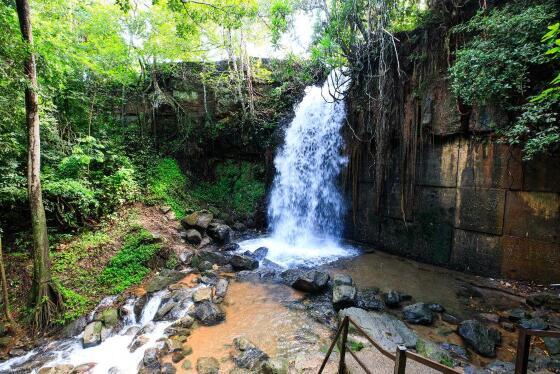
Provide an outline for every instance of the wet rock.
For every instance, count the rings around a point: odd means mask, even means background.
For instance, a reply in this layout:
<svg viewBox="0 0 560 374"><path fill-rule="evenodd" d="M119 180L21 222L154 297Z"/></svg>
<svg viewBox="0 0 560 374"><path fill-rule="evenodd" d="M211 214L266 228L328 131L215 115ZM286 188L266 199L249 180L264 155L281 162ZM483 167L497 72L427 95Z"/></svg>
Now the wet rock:
<svg viewBox="0 0 560 374"><path fill-rule="evenodd" d="M417 303L403 308L402 314L405 321L413 324L430 325L433 323L434 316L432 311L427 304L423 303Z"/></svg>
<svg viewBox="0 0 560 374"><path fill-rule="evenodd" d="M370 312L357 308L342 309L339 313L339 317L342 321L343 317L348 316L371 337L385 349L391 352L395 352L399 345L409 348L415 348L418 339L416 334L401 321L386 313Z"/></svg>
<svg viewBox="0 0 560 374"><path fill-rule="evenodd" d="M134 314L137 321L141 319L142 312L146 303L148 299L148 294L146 293L138 298L134 304L133 311Z"/></svg>
<svg viewBox="0 0 560 374"><path fill-rule="evenodd" d="M211 243L212 245L212 240L211 238L207 236L203 236L202 240L201 241L198 245L198 248L201 248L209 246Z"/></svg>
<svg viewBox="0 0 560 374"><path fill-rule="evenodd" d="M163 364L160 370L161 370L161 374L175 374L177 371L171 363L167 363Z"/></svg>
<svg viewBox="0 0 560 374"><path fill-rule="evenodd" d="M442 315L442 320L450 324L456 325L460 324L461 321L462 320L457 317L451 314L447 313L444 312Z"/></svg>
<svg viewBox="0 0 560 374"><path fill-rule="evenodd" d="M527 313L525 310L518 308L514 309L512 309L505 312L504 313L504 317L508 319L509 321L514 322L518 322L522 319L524 319L528 317Z"/></svg>
<svg viewBox="0 0 560 374"><path fill-rule="evenodd" d="M178 254L178 258L181 263L185 265L189 265L191 262L192 258L194 254L193 251L185 249Z"/></svg>
<svg viewBox="0 0 560 374"><path fill-rule="evenodd" d="M445 309L441 304L435 303L430 303L429 305L428 303L428 308L433 312L438 313L442 313L446 310Z"/></svg>
<svg viewBox="0 0 560 374"><path fill-rule="evenodd" d="M385 306L384 302L380 298L378 290L374 289L364 289L359 291L358 290L356 306L362 309L373 311L382 311Z"/></svg>
<svg viewBox="0 0 560 374"><path fill-rule="evenodd" d="M137 335L148 334L154 331L155 327L155 325L154 323L150 321L138 331Z"/></svg>
<svg viewBox="0 0 560 374"><path fill-rule="evenodd" d="M233 342L235 347L239 350L242 351L244 351L250 348L254 348L256 346L247 339L242 337L237 337L239 338L234 338Z"/></svg>
<svg viewBox="0 0 560 374"><path fill-rule="evenodd" d="M192 369L192 364L190 360L184 360L181 366L184 370L188 371Z"/></svg>
<svg viewBox="0 0 560 374"><path fill-rule="evenodd" d="M351 286L353 285L353 281L351 277L349 275L345 274L335 274L333 277L333 283L335 286L340 285L346 285Z"/></svg>
<svg viewBox="0 0 560 374"><path fill-rule="evenodd" d="M81 317L71 322L64 327L62 331L61 336L66 338L70 338L74 337L78 335L84 330L87 325L87 318L85 317Z"/></svg>
<svg viewBox="0 0 560 374"><path fill-rule="evenodd" d="M225 319L225 315L219 306L208 301L203 301L195 305L194 312L194 316L201 324L209 326L217 324L221 322Z"/></svg>
<svg viewBox="0 0 560 374"><path fill-rule="evenodd" d="M199 250L197 256L201 261L207 261L213 264L214 264L221 265L219 266L225 265L230 262L230 256L222 252L213 251L209 250Z"/></svg>
<svg viewBox="0 0 560 374"><path fill-rule="evenodd" d="M236 251L240 248L239 244L235 243L230 243L221 247L220 250L221 251L225 252Z"/></svg>
<svg viewBox="0 0 560 374"><path fill-rule="evenodd" d="M166 302L162 302L155 315L153 320L156 321L160 321L165 320L167 316L173 309L179 305L178 303L172 300L170 300Z"/></svg>
<svg viewBox="0 0 560 374"><path fill-rule="evenodd" d="M158 355L158 350L155 348L147 348L144 354L141 364L140 372L147 373L158 373L161 368L161 366Z"/></svg>
<svg viewBox="0 0 560 374"><path fill-rule="evenodd" d="M181 221L182 226L186 229L194 228L199 229L206 230L214 217L212 213L203 209L202 211L198 211L190 214L184 217Z"/></svg>
<svg viewBox="0 0 560 374"><path fill-rule="evenodd" d="M355 287L350 285L344 284L334 285L333 292L333 305L336 311L345 308L355 306L357 293Z"/></svg>
<svg viewBox="0 0 560 374"><path fill-rule="evenodd" d="M38 371L38 374L69 374L73 373L74 369L73 365L64 364L62 365L57 365L52 367L48 367L42 368Z"/></svg>
<svg viewBox="0 0 560 374"><path fill-rule="evenodd" d="M513 374L515 370L515 365L511 362L506 362L498 360L489 364L484 368L478 368L471 366L467 366L464 370L465 374Z"/></svg>
<svg viewBox="0 0 560 374"><path fill-rule="evenodd" d="M216 302L221 302L225 296L226 295L229 283L226 279L222 278L218 281L218 282L215 287L215 292Z"/></svg>
<svg viewBox="0 0 560 374"><path fill-rule="evenodd" d="M410 299L410 296L391 290L385 294L384 295L384 301L387 307L392 308L398 308L400 305L400 303L406 301Z"/></svg>
<svg viewBox="0 0 560 374"><path fill-rule="evenodd" d="M231 258L230 263L234 269L239 271L240 270L253 270L258 268L259 264L258 260L252 257L246 255L236 254Z"/></svg>
<svg viewBox="0 0 560 374"><path fill-rule="evenodd" d="M104 326L103 326L101 330L101 341L103 342L108 338L113 335L113 330L112 328L108 328Z"/></svg>
<svg viewBox="0 0 560 374"><path fill-rule="evenodd" d="M101 344L101 331L103 326L101 321L93 321L87 325L84 331L82 342L84 348L92 347Z"/></svg>
<svg viewBox="0 0 560 374"><path fill-rule="evenodd" d="M179 350L177 351L172 353L172 362L176 364L177 363L184 359L186 356L186 352L181 350Z"/></svg>
<svg viewBox="0 0 560 374"><path fill-rule="evenodd" d="M285 269L280 265L266 258L261 261L262 266L268 269L276 271L281 271Z"/></svg>
<svg viewBox="0 0 560 374"><path fill-rule="evenodd" d="M526 329L543 330L544 330L548 329L548 325L543 319L539 318L533 318L531 319L522 319L520 322L520 326Z"/></svg>
<svg viewBox="0 0 560 374"><path fill-rule="evenodd" d="M219 223L212 222L212 223L208 225L207 232L209 236L219 244L228 244L231 240L231 228L227 225Z"/></svg>
<svg viewBox="0 0 560 374"><path fill-rule="evenodd" d="M169 336L183 336L187 337L191 335L191 330L188 328L181 327L177 327L172 325L172 326L167 327L164 331L165 334Z"/></svg>
<svg viewBox="0 0 560 374"><path fill-rule="evenodd" d="M259 261L261 261L265 258L269 251L269 249L265 247L258 247L253 253L253 257Z"/></svg>
<svg viewBox="0 0 560 374"><path fill-rule="evenodd" d="M546 338L543 338L544 343L547 350L550 355L559 355L560 353L560 339L558 338L544 337Z"/></svg>
<svg viewBox="0 0 560 374"><path fill-rule="evenodd" d="M143 335L138 335L140 336L136 336L128 346L128 348L130 352L134 352L139 348L145 344L149 341L149 338L147 336Z"/></svg>
<svg viewBox="0 0 560 374"><path fill-rule="evenodd" d="M204 301L212 301L212 289L209 287L203 287L205 288L200 288L194 292L193 297L193 302L198 303Z"/></svg>
<svg viewBox="0 0 560 374"><path fill-rule="evenodd" d="M268 359L268 356L262 351L253 345L243 350L241 350L239 354L234 357L234 361L237 367L252 370L258 369L262 363L264 361Z"/></svg>
<svg viewBox="0 0 560 374"><path fill-rule="evenodd" d="M114 327L118 324L119 320L119 316L118 311L116 308L108 308L104 310L103 311L101 315L101 319L104 325L108 327Z"/></svg>
<svg viewBox="0 0 560 374"><path fill-rule="evenodd" d="M272 358L267 360L262 364L261 369L262 374L288 374L288 360L281 358Z"/></svg>
<svg viewBox="0 0 560 374"><path fill-rule="evenodd" d="M315 293L324 290L328 285L330 277L328 273L317 271L306 271L295 269L291 269L283 272L281 275L285 282L286 282L293 288L305 292Z"/></svg>
<svg viewBox="0 0 560 374"><path fill-rule="evenodd" d="M164 269L157 275L147 284L146 289L147 292L150 293L162 290L171 284L175 283L185 277L186 273L180 271L174 270Z"/></svg>
<svg viewBox="0 0 560 374"><path fill-rule="evenodd" d="M466 350L461 346L454 344L446 343L442 343L441 345L440 343L440 348L449 352L454 358L465 361L468 361L468 354Z"/></svg>
<svg viewBox="0 0 560 374"><path fill-rule="evenodd" d="M560 311L560 296L556 294L550 293L537 293L530 296L526 298L526 303L533 307L542 307L556 311Z"/></svg>
<svg viewBox="0 0 560 374"><path fill-rule="evenodd" d="M212 357L200 357L197 361L196 367L197 369L198 374L218 374L219 372L220 365L217 359L216 359Z"/></svg>
<svg viewBox="0 0 560 374"><path fill-rule="evenodd" d="M460 323L458 330L458 333L468 345L481 355L487 357L494 357L496 354L496 347L501 341L501 334L497 330L490 328L478 321L474 320L467 320Z"/></svg>
<svg viewBox="0 0 560 374"><path fill-rule="evenodd" d="M190 316L187 315L187 316L182 317L171 325L172 327L191 328L194 322L194 318Z"/></svg>
<svg viewBox="0 0 560 374"><path fill-rule="evenodd" d="M187 229L185 233L185 239L189 244L198 245L202 242L202 235L198 230L194 229Z"/></svg>

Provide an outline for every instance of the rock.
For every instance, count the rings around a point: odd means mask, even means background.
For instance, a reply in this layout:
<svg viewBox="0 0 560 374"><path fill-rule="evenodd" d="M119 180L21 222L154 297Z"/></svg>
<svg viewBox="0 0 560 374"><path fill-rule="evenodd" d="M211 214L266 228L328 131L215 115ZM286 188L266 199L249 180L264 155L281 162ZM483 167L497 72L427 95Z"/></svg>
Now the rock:
<svg viewBox="0 0 560 374"><path fill-rule="evenodd" d="M168 313L180 304L172 300L170 300L166 302L162 302L155 315L153 320L155 321L159 321L164 320Z"/></svg>
<svg viewBox="0 0 560 374"><path fill-rule="evenodd" d="M226 279L222 278L221 277L215 287L215 294L216 298L221 299L223 299L226 295L229 283Z"/></svg>
<svg viewBox="0 0 560 374"><path fill-rule="evenodd" d="M522 319L520 322L520 326L526 329L543 330L544 330L548 329L548 325L543 319L539 318L534 318L532 319Z"/></svg>
<svg viewBox="0 0 560 374"><path fill-rule="evenodd" d="M221 322L225 319L225 314L220 308L220 307L208 301L203 301L195 305L194 312L194 316L201 324L209 326L217 324Z"/></svg>
<svg viewBox="0 0 560 374"><path fill-rule="evenodd" d="M185 249L178 254L178 258L181 263L185 265L189 265L194 254L193 251Z"/></svg>
<svg viewBox="0 0 560 374"><path fill-rule="evenodd" d="M510 332L514 332L515 330L515 325L513 323L507 322L501 322L500 325L503 329Z"/></svg>
<svg viewBox="0 0 560 374"><path fill-rule="evenodd" d="M229 243L220 248L220 251L228 252L232 251L236 251L240 248L239 244L235 243Z"/></svg>
<svg viewBox="0 0 560 374"><path fill-rule="evenodd" d="M87 318L85 317L79 317L79 318L71 322L65 326L64 327L62 331L61 335L66 338L70 338L74 337L78 335L84 330L87 325Z"/></svg>
<svg viewBox="0 0 560 374"><path fill-rule="evenodd" d="M400 294L397 292L392 290L390 291L384 295L384 301L387 307L392 308L398 308L400 305L401 301Z"/></svg>
<svg viewBox="0 0 560 374"><path fill-rule="evenodd" d="M259 264L258 260L246 255L235 254L231 259L230 262L234 269L237 270L253 270L258 268Z"/></svg>
<svg viewBox="0 0 560 374"><path fill-rule="evenodd" d="M344 284L334 285L333 292L333 305L336 311L345 308L355 306L356 302L356 297L357 293L355 287L350 285Z"/></svg>
<svg viewBox="0 0 560 374"><path fill-rule="evenodd" d="M439 362L443 362L454 363L454 359L452 357L450 352L441 348L441 347L434 343L428 340L418 339L416 347L416 351L421 355L434 361Z"/></svg>
<svg viewBox="0 0 560 374"><path fill-rule="evenodd" d="M74 373L74 367L75 366L66 364L64 365L57 365L53 367L49 367L41 368L38 372L38 374L69 374Z"/></svg>
<svg viewBox="0 0 560 374"><path fill-rule="evenodd" d="M268 356L264 352L257 348L253 346L243 350L236 356L234 357L234 361L237 367L252 370L258 369L262 362L268 359Z"/></svg>
<svg viewBox="0 0 560 374"><path fill-rule="evenodd" d="M192 364L190 360L184 360L182 366L181 364L182 369L186 370L187 371L191 370L192 368Z"/></svg>
<svg viewBox="0 0 560 374"><path fill-rule="evenodd" d="M352 278L349 275L345 274L335 274L333 277L333 282L334 286L341 285L345 285L352 286L353 284Z"/></svg>
<svg viewBox="0 0 560 374"><path fill-rule="evenodd" d="M103 342L113 334L113 330L112 328L108 328L104 326L103 326L101 330L101 341Z"/></svg>
<svg viewBox="0 0 560 374"><path fill-rule="evenodd" d="M169 336L183 336L187 337L191 335L191 330L187 328L182 327L178 327L171 325L164 330L164 333Z"/></svg>
<svg viewBox="0 0 560 374"><path fill-rule="evenodd" d="M71 372L71 374L84 374L91 373L91 372L96 365L96 363L86 363L75 367L74 368Z"/></svg>
<svg viewBox="0 0 560 374"><path fill-rule="evenodd" d="M403 308L402 314L405 321L413 324L430 325L433 323L434 316L432 311L427 304L423 303L417 303Z"/></svg>
<svg viewBox="0 0 560 374"><path fill-rule="evenodd" d="M479 316L482 320L492 323L499 323L500 318L497 314L491 313L480 313Z"/></svg>
<svg viewBox="0 0 560 374"><path fill-rule="evenodd" d="M202 240L201 241L198 245L198 248L202 248L208 246L213 242L211 238L207 236L203 236Z"/></svg>
<svg viewBox="0 0 560 374"><path fill-rule="evenodd" d="M172 354L172 362L176 364L177 363L184 359L186 356L186 352L180 350L173 353Z"/></svg>
<svg viewBox="0 0 560 374"><path fill-rule="evenodd" d="M146 292L145 294L139 297L134 304L133 311L136 319L138 322L141 318L142 312L146 303L148 299L148 295Z"/></svg>
<svg viewBox="0 0 560 374"><path fill-rule="evenodd" d="M533 307L542 307L553 310L559 312L560 310L560 296L556 294L550 293L546 293L542 292L544 293L539 293L531 295L526 298L526 303Z"/></svg>
<svg viewBox="0 0 560 374"><path fill-rule="evenodd" d="M149 369L153 370L157 370L161 368L161 366L158 355L158 350L155 348L148 348L144 353L143 359L142 362L143 367Z"/></svg>
<svg viewBox="0 0 560 374"><path fill-rule="evenodd" d="M460 324L461 320L457 317L451 314L447 313L444 312L442 315L442 320L450 324L456 325Z"/></svg>
<svg viewBox="0 0 560 374"><path fill-rule="evenodd" d="M291 269L283 272L281 275L285 282L295 289L305 292L316 293L325 289L328 285L330 277L328 273L317 271L306 271L295 269Z"/></svg>
<svg viewBox="0 0 560 374"><path fill-rule="evenodd" d="M512 322L518 322L522 319L524 319L528 317L527 312L522 309L519 308L515 309L509 310L504 313L505 318L506 318Z"/></svg>
<svg viewBox="0 0 560 374"><path fill-rule="evenodd" d="M548 352L551 356L560 354L560 339L558 338L544 337L542 339Z"/></svg>
<svg viewBox="0 0 560 374"><path fill-rule="evenodd" d="M461 346L454 344L446 343L442 343L441 345L440 343L440 348L447 351L454 357L461 360L467 361L469 360L467 351Z"/></svg>
<svg viewBox="0 0 560 374"><path fill-rule="evenodd" d="M149 340L149 338L147 336L143 335L138 335L140 336L136 336L128 346L128 348L130 352L134 352L140 347L147 343Z"/></svg>
<svg viewBox="0 0 560 374"><path fill-rule="evenodd" d="M162 205L161 207L160 205L160 210L162 214L167 214L170 210L171 212L171 207L170 207L166 205Z"/></svg>
<svg viewBox="0 0 560 374"><path fill-rule="evenodd" d="M262 260L261 265L266 268L271 270L278 271L282 271L284 268L280 265L266 258Z"/></svg>
<svg viewBox="0 0 560 374"><path fill-rule="evenodd" d="M467 345L473 348L476 352L485 357L494 357L496 354L496 347L501 341L501 334L496 329L489 328L480 322L475 320L467 320L460 323L458 330L458 334L463 338Z"/></svg>
<svg viewBox="0 0 560 374"><path fill-rule="evenodd" d="M461 286L457 289L456 294L459 297L470 299L471 298L483 298L483 296L481 292L470 284L466 284Z"/></svg>
<svg viewBox="0 0 560 374"><path fill-rule="evenodd" d="M184 278L187 274L180 271L174 270L164 269L157 275L147 284L146 289L147 292L150 293L162 290L171 284L175 283Z"/></svg>
<svg viewBox="0 0 560 374"><path fill-rule="evenodd" d="M198 374L218 374L220 366L218 360L212 357L201 357L197 360L197 364L196 366Z"/></svg>
<svg viewBox="0 0 560 374"><path fill-rule="evenodd" d="M185 229L197 228L198 229L206 230L214 217L212 213L204 210L192 213L184 217L181 221L181 223Z"/></svg>
<svg viewBox="0 0 560 374"><path fill-rule="evenodd" d="M266 361L261 365L261 370L263 374L288 374L288 360L281 358L272 358Z"/></svg>
<svg viewBox="0 0 560 374"><path fill-rule="evenodd" d="M167 363L163 364L160 370L161 370L161 374L175 374L177 371L171 363Z"/></svg>
<svg viewBox="0 0 560 374"><path fill-rule="evenodd" d="M442 313L446 310L445 309L441 304L435 303L430 303L432 304L428 304L428 308L433 312L438 313Z"/></svg>
<svg viewBox="0 0 560 374"><path fill-rule="evenodd" d="M356 306L363 309L371 311L382 311L385 306L384 302L380 299L378 290L370 289L365 289L358 291Z"/></svg>
<svg viewBox="0 0 560 374"><path fill-rule="evenodd" d="M105 326L110 327L115 327L119 321L118 309L114 308L108 308L104 310L103 311L101 315L101 319Z"/></svg>
<svg viewBox="0 0 560 374"><path fill-rule="evenodd" d="M255 345L248 340L248 339L241 337L236 337L238 338L234 338L233 343L236 348L241 351L244 351L250 348L255 348Z"/></svg>
<svg viewBox="0 0 560 374"><path fill-rule="evenodd" d="M232 227L232 228L236 231L242 232L246 230L246 226L243 223L239 222L235 222Z"/></svg>
<svg viewBox="0 0 560 374"><path fill-rule="evenodd" d="M197 289L193 295L193 302L198 303L204 301L212 301L212 289L209 287L205 287Z"/></svg>
<svg viewBox="0 0 560 374"><path fill-rule="evenodd" d="M187 315L187 316L182 317L171 325L172 327L191 328L194 322L194 318L190 316Z"/></svg>
<svg viewBox="0 0 560 374"><path fill-rule="evenodd" d="M212 222L208 227L207 230L208 235L219 244L228 244L231 240L231 228L225 224L217 223Z"/></svg>
<svg viewBox="0 0 560 374"><path fill-rule="evenodd" d="M341 321L343 317L348 316L382 347L390 352L395 352L398 346L405 346L408 348L415 348L418 340L417 335L401 321L386 313L374 312L370 312L354 307L352 308L344 309L339 312L339 317Z"/></svg>
<svg viewBox="0 0 560 374"><path fill-rule="evenodd" d="M269 249L265 247L258 247L253 253L253 257L259 261L260 261L264 260L269 251Z"/></svg>
<svg viewBox="0 0 560 374"><path fill-rule="evenodd" d="M83 347L86 348L92 347L101 344L101 331L103 326L101 321L93 321L86 326L84 331L82 340L83 342Z"/></svg>
<svg viewBox="0 0 560 374"><path fill-rule="evenodd" d="M221 266L224 265L228 264L230 261L230 256L221 252L219 252L208 250L202 250L198 251L197 256L200 260L201 261L207 261L213 264L216 264Z"/></svg>
<svg viewBox="0 0 560 374"><path fill-rule="evenodd" d="M202 235L198 230L194 229L188 229L185 233L185 240L189 243L195 245L199 245L202 241Z"/></svg>

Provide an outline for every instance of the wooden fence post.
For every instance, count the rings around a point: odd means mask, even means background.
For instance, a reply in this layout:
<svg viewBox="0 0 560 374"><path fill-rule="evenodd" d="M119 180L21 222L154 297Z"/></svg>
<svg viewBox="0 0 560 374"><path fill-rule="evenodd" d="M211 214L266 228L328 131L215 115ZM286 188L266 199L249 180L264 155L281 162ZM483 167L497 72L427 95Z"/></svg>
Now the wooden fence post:
<svg viewBox="0 0 560 374"><path fill-rule="evenodd" d="M528 363L529 353L530 349L531 337L523 327L519 327L519 333L516 357L515 374L526 374L528 369Z"/></svg>
<svg viewBox="0 0 560 374"><path fill-rule="evenodd" d="M340 357L338 373L340 374L344 374L345 370L345 358L346 348L347 338L349 327L349 318L345 316L343 323L343 327L341 343L340 352Z"/></svg>
<svg viewBox="0 0 560 374"><path fill-rule="evenodd" d="M398 346L396 352L394 371L394 374L405 374L406 368L406 358L407 360L406 354L407 348L403 346Z"/></svg>

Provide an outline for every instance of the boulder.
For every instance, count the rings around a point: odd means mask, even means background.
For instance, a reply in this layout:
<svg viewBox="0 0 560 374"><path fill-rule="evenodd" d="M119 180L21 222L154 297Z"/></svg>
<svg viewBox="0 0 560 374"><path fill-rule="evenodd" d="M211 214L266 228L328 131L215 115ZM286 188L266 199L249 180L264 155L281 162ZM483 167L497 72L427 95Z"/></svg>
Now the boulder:
<svg viewBox="0 0 560 374"><path fill-rule="evenodd" d="M346 285L351 286L353 285L353 281L351 277L349 275L345 274L335 274L333 277L333 283L335 286L340 285Z"/></svg>
<svg viewBox="0 0 560 374"><path fill-rule="evenodd" d="M163 300L155 315L153 320L156 321L160 321L165 320L167 315L176 307L179 305L179 304L171 299L165 302Z"/></svg>
<svg viewBox="0 0 560 374"><path fill-rule="evenodd" d="M258 247L253 253L253 257L259 261L260 261L264 260L269 251L269 249L265 247Z"/></svg>
<svg viewBox="0 0 560 374"><path fill-rule="evenodd" d="M232 227L232 228L236 231L242 232L246 230L246 226L243 223L239 222L235 222Z"/></svg>
<svg viewBox="0 0 560 374"><path fill-rule="evenodd" d="M288 360L281 358L272 358L267 360L262 364L261 369L262 374L288 374Z"/></svg>
<svg viewBox="0 0 560 374"><path fill-rule="evenodd" d="M364 289L359 291L357 297L356 306L362 309L373 311L381 311L385 308L384 302L380 298L378 291L373 289Z"/></svg>
<svg viewBox="0 0 560 374"><path fill-rule="evenodd" d="M461 336L468 346L484 357L494 357L496 354L496 347L501 341L501 334L497 330L490 328L478 321L474 320L467 320L460 323L458 330L458 334Z"/></svg>
<svg viewBox="0 0 560 374"><path fill-rule="evenodd" d="M403 308L402 313L404 320L408 322L413 324L430 325L433 323L434 316L432 311L427 304L423 303L415 303L417 304L410 305Z"/></svg>
<svg viewBox="0 0 560 374"><path fill-rule="evenodd" d="M143 368L148 369L151 371L155 372L161 368L161 366L158 355L158 350L155 348L148 348L144 353L144 355L141 364Z"/></svg>
<svg viewBox="0 0 560 374"><path fill-rule="evenodd" d="M357 296L356 288L353 286L345 284L334 285L333 292L333 305L336 311L345 308L346 308L356 305L356 294Z"/></svg>
<svg viewBox="0 0 560 374"><path fill-rule="evenodd" d="M84 330L82 341L83 341L83 347L86 348L92 347L101 344L101 332L103 325L101 321L93 321L86 326Z"/></svg>
<svg viewBox="0 0 560 374"><path fill-rule="evenodd" d="M215 304L208 301L203 301L196 304L194 308L194 317L202 324L208 326L215 325L221 322L225 319L225 314L220 307Z"/></svg>
<svg viewBox="0 0 560 374"><path fill-rule="evenodd" d="M189 244L198 245L202 242L202 235L198 230L194 229L188 229L185 233L185 239Z"/></svg>
<svg viewBox="0 0 560 374"><path fill-rule="evenodd" d="M231 240L231 228L225 224L212 222L208 227L207 230L208 235L219 244L228 244Z"/></svg>
<svg viewBox="0 0 560 374"><path fill-rule="evenodd" d="M101 319L104 325L108 327L115 327L119 321L118 309L114 308L108 308L104 310L103 311L101 315Z"/></svg>
<svg viewBox="0 0 560 374"><path fill-rule="evenodd" d="M221 299L223 299L226 295L229 283L226 279L222 278L220 278L215 287L215 294L216 298Z"/></svg>
<svg viewBox="0 0 560 374"><path fill-rule="evenodd" d="M218 360L212 357L200 357L197 361L196 367L198 374L218 374L219 372L220 365Z"/></svg>
<svg viewBox="0 0 560 374"><path fill-rule="evenodd" d="M213 264L216 264L220 266L227 265L230 261L230 255L220 252L203 249L198 251L197 256L201 262L207 261Z"/></svg>
<svg viewBox="0 0 560 374"><path fill-rule="evenodd" d="M164 269L158 274L147 284L146 289L147 292L150 293L162 290L171 284L175 283L182 279L186 276L186 273L180 271L174 270Z"/></svg>
<svg viewBox="0 0 560 374"><path fill-rule="evenodd" d="M162 365L160 371L161 374L175 374L177 371L175 367L170 363L166 363Z"/></svg>
<svg viewBox="0 0 560 374"><path fill-rule="evenodd" d="M440 304L436 303L432 303L428 304L429 309L433 312L437 313L441 313L445 312L445 308Z"/></svg>
<svg viewBox="0 0 560 374"><path fill-rule="evenodd" d="M533 318L531 319L522 319L520 322L520 326L526 329L542 330L546 330L549 326L548 325L543 319L539 318Z"/></svg>
<svg viewBox="0 0 560 374"><path fill-rule="evenodd" d="M397 292L392 290L390 291L384 295L384 300L387 307L392 308L398 308L400 305L401 301L400 294Z"/></svg>
<svg viewBox="0 0 560 374"><path fill-rule="evenodd" d="M136 336L128 346L128 348L130 352L134 352L140 347L147 343L149 340L149 338L144 335L138 335L140 336Z"/></svg>
<svg viewBox="0 0 560 374"><path fill-rule="evenodd" d="M191 328L194 322L194 318L188 315L182 317L171 325L172 327Z"/></svg>
<svg viewBox="0 0 560 374"><path fill-rule="evenodd" d="M79 317L65 326L64 327L62 331L61 336L66 338L70 338L74 337L78 335L84 330L87 325L87 318L85 317Z"/></svg>
<svg viewBox="0 0 560 374"><path fill-rule="evenodd" d="M198 303L204 301L212 301L212 289L209 287L205 287L197 289L193 295L193 302Z"/></svg>
<svg viewBox="0 0 560 374"><path fill-rule="evenodd" d="M509 321L514 322L518 322L522 319L524 319L528 317L528 315L526 311L520 308L515 308L517 309L512 309L505 312L504 313L504 317L508 319Z"/></svg>
<svg viewBox="0 0 560 374"><path fill-rule="evenodd" d="M232 251L236 251L240 248L239 244L235 243L230 243L223 246L218 250L226 252Z"/></svg>
<svg viewBox="0 0 560 374"><path fill-rule="evenodd" d="M295 269L291 269L282 273L281 275L285 282L295 289L305 292L316 293L325 289L328 285L330 277L328 273L317 271L306 271Z"/></svg>
<svg viewBox="0 0 560 374"><path fill-rule="evenodd" d="M352 308L344 309L339 312L339 317L342 321L343 317L348 316L370 336L375 341L382 347L390 352L395 352L398 346L404 346L408 348L415 348L417 343L418 338L416 334L401 321L389 314L377 312L370 312L354 307Z"/></svg>
<svg viewBox="0 0 560 374"><path fill-rule="evenodd" d="M442 315L442 320L450 324L456 325L460 324L461 321L462 320L457 317L451 314L447 313L444 312Z"/></svg>
<svg viewBox="0 0 560 374"><path fill-rule="evenodd" d="M182 226L186 229L196 228L197 229L206 230L209 225L214 217L212 213L203 209L202 211L198 211L190 214L184 217L181 221Z"/></svg>
<svg viewBox="0 0 560 374"><path fill-rule="evenodd" d="M252 257L245 255L240 254L236 254L231 258L230 263L234 269L239 271L240 270L253 270L258 268L259 264L258 260Z"/></svg>
<svg viewBox="0 0 560 374"><path fill-rule="evenodd" d="M187 249L183 249L178 255L178 258L181 263L187 265L189 265L194 254L193 251Z"/></svg>
<svg viewBox="0 0 560 374"><path fill-rule="evenodd" d="M237 367L245 369L254 370L258 369L262 363L264 361L268 359L268 356L262 351L256 347L253 346L241 351L239 354L234 357L234 361Z"/></svg>

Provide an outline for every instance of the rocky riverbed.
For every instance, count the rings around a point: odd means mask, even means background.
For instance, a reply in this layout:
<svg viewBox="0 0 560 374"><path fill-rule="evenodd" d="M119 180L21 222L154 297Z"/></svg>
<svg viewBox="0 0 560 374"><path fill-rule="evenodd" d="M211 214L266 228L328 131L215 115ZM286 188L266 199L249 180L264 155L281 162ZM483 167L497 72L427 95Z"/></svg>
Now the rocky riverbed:
<svg viewBox="0 0 560 374"><path fill-rule="evenodd" d="M0 364L0 371L8 373L184 373L188 372L211 373L308 373L317 372L342 316L350 316L385 349L394 351L398 345L403 345L425 356L468 373L512 373L518 327L559 329L560 297L554 292L525 295L521 292L512 292L495 280L483 279L424 265L370 250L314 268L286 268L270 260L268 247L246 249L244 242L233 243L241 234L205 212L200 212L183 221L182 237L193 244L191 229L201 235L196 249L186 246L179 250L177 268L160 271L140 287L120 296L105 298L94 311L68 326L56 339L44 341L31 351L13 351L14 358ZM535 339L530 365L532 372L560 370L560 343L552 339ZM392 365L356 331L350 331L349 346L360 358L383 373L392 371ZM338 355L334 351L326 372L336 372ZM350 371L360 372L352 358L347 358ZM427 369L413 364L410 372L425 373Z"/></svg>

